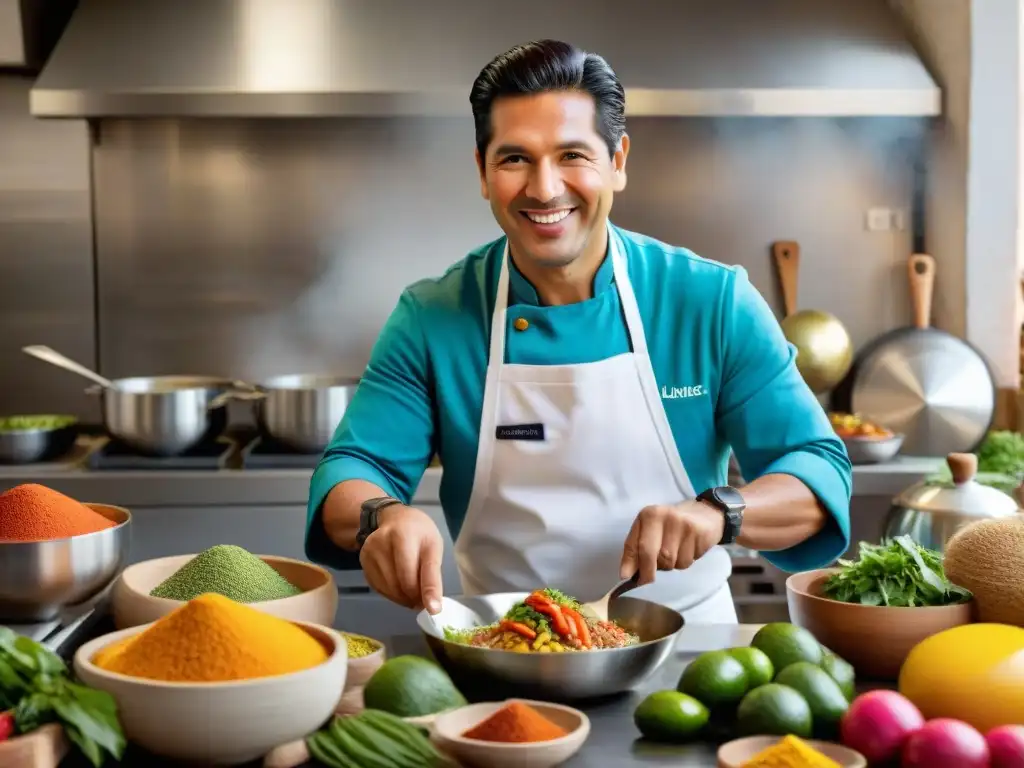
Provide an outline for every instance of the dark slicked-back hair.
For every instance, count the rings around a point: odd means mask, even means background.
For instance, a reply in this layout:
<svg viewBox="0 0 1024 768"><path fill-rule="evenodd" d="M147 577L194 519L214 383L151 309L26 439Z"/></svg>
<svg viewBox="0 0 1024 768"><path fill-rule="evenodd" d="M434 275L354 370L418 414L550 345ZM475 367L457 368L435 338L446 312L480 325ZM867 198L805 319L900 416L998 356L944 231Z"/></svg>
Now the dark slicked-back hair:
<svg viewBox="0 0 1024 768"><path fill-rule="evenodd" d="M568 43L554 40L542 40L516 46L495 58L482 69L472 86L470 98L475 125L476 144L481 156L485 158L487 147L491 139L491 112L494 100L503 96L530 95L553 91L578 91L590 94L595 101L597 130L606 143L610 154L614 154L625 131L625 97L624 90L614 71L600 55L583 51Z"/></svg>

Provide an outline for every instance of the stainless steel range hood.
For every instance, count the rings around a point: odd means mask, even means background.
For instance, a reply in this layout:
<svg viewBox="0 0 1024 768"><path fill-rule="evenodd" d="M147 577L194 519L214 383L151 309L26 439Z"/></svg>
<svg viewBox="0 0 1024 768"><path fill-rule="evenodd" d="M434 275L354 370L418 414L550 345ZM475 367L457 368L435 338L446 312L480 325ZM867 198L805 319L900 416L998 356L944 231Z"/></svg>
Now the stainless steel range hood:
<svg viewBox="0 0 1024 768"><path fill-rule="evenodd" d="M469 114L468 93L472 80L489 59L516 43L544 37L561 38L604 55L626 85L630 116L930 116L941 112L941 92L907 39L900 20L883 0L519 0L513 4L482 0L89 0L82 3L31 92L31 112L40 117L108 117L189 116L302 117Z"/></svg>

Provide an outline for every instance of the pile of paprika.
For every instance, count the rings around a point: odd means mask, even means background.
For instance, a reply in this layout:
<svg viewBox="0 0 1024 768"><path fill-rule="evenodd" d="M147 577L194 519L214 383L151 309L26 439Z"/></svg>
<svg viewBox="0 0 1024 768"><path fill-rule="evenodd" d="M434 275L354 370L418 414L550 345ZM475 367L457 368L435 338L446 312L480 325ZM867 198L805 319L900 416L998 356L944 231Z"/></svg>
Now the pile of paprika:
<svg viewBox="0 0 1024 768"><path fill-rule="evenodd" d="M463 738L492 742L515 743L524 743L548 741L568 736L567 731L525 703L514 700L462 734Z"/></svg>

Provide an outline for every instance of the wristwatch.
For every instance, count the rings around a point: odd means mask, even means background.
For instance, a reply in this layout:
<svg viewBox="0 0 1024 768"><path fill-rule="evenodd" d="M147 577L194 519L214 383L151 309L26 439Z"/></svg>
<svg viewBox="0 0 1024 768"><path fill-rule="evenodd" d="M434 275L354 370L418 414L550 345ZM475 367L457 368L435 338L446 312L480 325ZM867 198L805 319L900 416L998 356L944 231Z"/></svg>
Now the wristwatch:
<svg viewBox="0 0 1024 768"><path fill-rule="evenodd" d="M361 548L369 535L379 528L379 512L387 507L403 502L391 497L379 497L364 501L361 506L360 525L356 538L358 547Z"/></svg>
<svg viewBox="0 0 1024 768"><path fill-rule="evenodd" d="M722 538L719 544L729 544L734 543L740 532L746 505L741 494L736 489L729 486L721 486L707 489L697 496L697 500L705 502L718 509L723 515L725 521Z"/></svg>

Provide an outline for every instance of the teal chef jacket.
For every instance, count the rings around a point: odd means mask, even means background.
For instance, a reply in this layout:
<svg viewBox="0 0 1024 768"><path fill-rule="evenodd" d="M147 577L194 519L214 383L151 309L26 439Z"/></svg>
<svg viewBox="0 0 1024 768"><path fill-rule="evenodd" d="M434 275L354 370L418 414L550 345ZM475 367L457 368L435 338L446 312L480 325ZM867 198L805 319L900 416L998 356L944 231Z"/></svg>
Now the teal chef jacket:
<svg viewBox="0 0 1024 768"><path fill-rule="evenodd" d="M819 534L789 550L762 553L769 562L788 572L827 566L848 549L852 469L845 448L795 366L796 350L786 342L775 316L742 267L724 265L645 236L610 226L610 233L620 241L642 317L654 373L680 457L697 492L726 483L730 447L747 482L766 474L787 473L805 482L827 509L830 520ZM418 281L404 291L375 344L363 377L334 436L312 477L307 517L306 554L313 561L336 568L358 568L358 557L335 546L325 535L319 511L328 492L342 480L363 479L408 504L435 452L443 465L440 500L453 540L458 536L470 498L474 475L492 316L505 237L478 248L438 278ZM606 258L594 278L593 298L569 305L541 306L536 291L510 261L510 292L505 363L535 365L564 365L599 361L631 350L610 258ZM525 331L514 329L519 318L529 321Z"/></svg>

